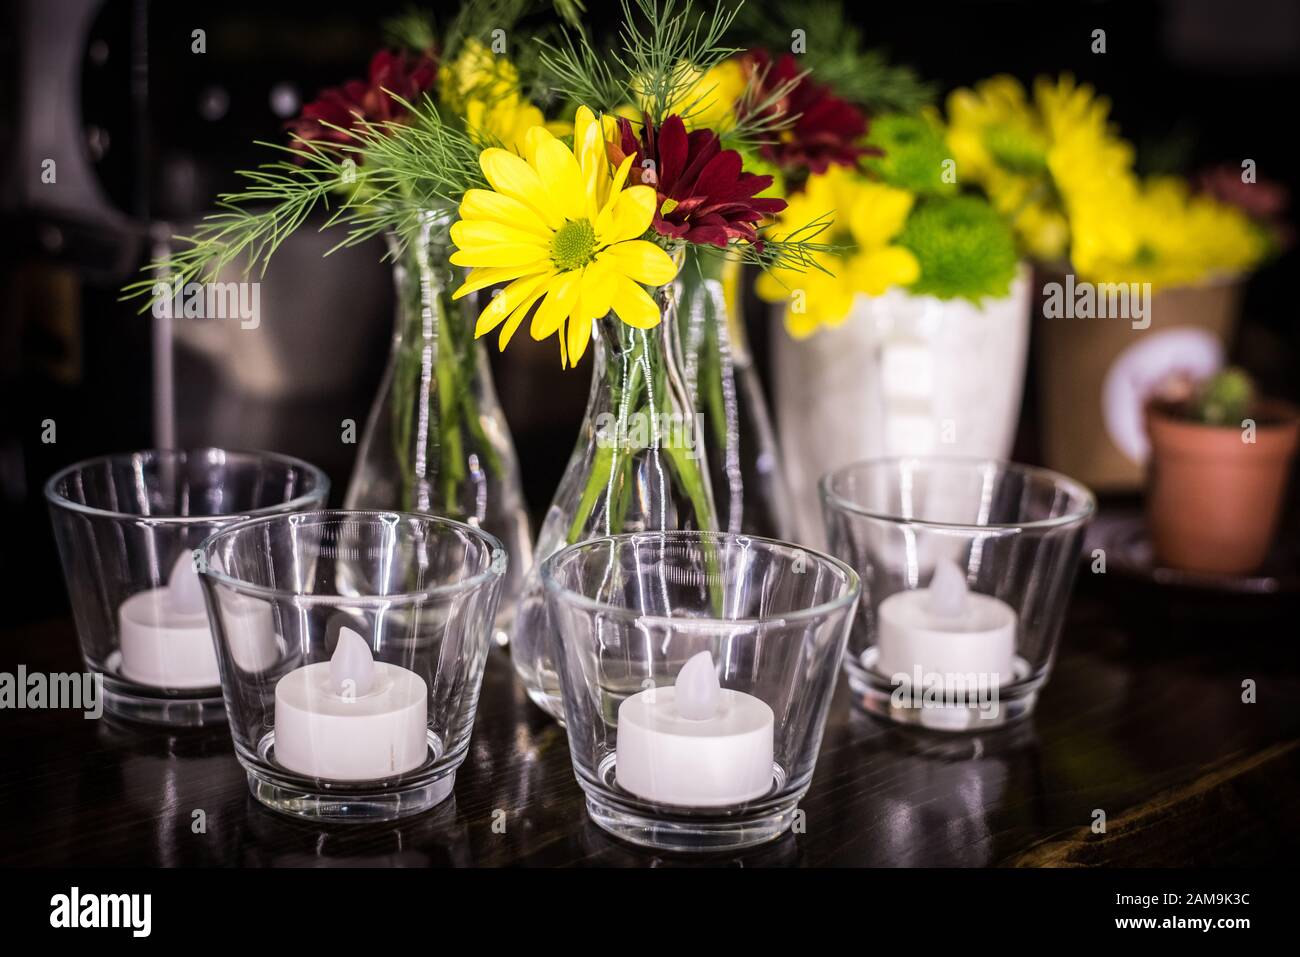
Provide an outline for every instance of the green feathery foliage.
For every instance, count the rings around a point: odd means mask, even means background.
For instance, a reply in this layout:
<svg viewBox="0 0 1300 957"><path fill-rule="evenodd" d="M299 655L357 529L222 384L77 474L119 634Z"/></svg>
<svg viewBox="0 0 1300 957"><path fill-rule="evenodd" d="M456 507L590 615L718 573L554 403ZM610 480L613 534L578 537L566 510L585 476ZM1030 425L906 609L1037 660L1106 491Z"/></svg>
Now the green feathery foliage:
<svg viewBox="0 0 1300 957"><path fill-rule="evenodd" d="M619 41L622 50L598 51L593 40L583 30L563 31L559 40L542 40L541 64L551 87L565 98L608 114L631 103L643 103L656 124L675 111L687 115L692 105L680 103L701 73L740 51L722 42L740 7L724 7L722 0L717 0L712 13L701 9L692 16L691 0L620 0L623 18Z"/></svg>
<svg viewBox="0 0 1300 957"><path fill-rule="evenodd" d="M978 304L985 297L1001 297L1007 294L1017 267L1017 255L1014 237L1008 225L985 199L971 195L922 200L910 215L897 242L915 255L920 265L921 276L909 291L919 295L933 295L941 299L966 298Z"/></svg>
<svg viewBox="0 0 1300 957"><path fill-rule="evenodd" d="M437 44L437 35L432 12L412 6L383 22L382 31L385 43L389 46L417 51L426 51L434 49Z"/></svg>
<svg viewBox="0 0 1300 957"><path fill-rule="evenodd" d="M258 143L276 152L280 158L238 174L247 183L242 189L218 196L217 210L204 218L190 236L178 237L183 248L145 268L149 275L124 286L122 299L143 298L142 311L159 295L157 282L210 282L227 266L239 263L246 275L265 268L279 245L317 209L333 210L321 229L341 228L345 233L335 248L355 245L387 231L402 236L418 224L421 212L440 205L455 206L467 189L485 185L477 159L482 149L458 126L444 122L436 105L427 95L418 105L400 101L411 112L405 123L363 123L349 133L352 142L332 148L301 140L292 146Z"/></svg>
<svg viewBox="0 0 1300 957"><path fill-rule="evenodd" d="M773 2L751 2L737 22L738 33L747 45L765 47L777 54L791 49L796 36L803 41L797 56L815 81L829 86L837 95L874 113L913 113L934 102L938 92L937 85L921 80L912 68L891 64L883 52L865 48L861 30L847 19L842 3L832 0L817 0L802 5L777 1Z"/></svg>
<svg viewBox="0 0 1300 957"><path fill-rule="evenodd" d="M919 115L889 114L872 120L867 143L882 150L883 155L866 157L863 166L877 175L886 183L920 195L949 196L957 192L956 181L944 181L944 164L951 156L941 132Z"/></svg>

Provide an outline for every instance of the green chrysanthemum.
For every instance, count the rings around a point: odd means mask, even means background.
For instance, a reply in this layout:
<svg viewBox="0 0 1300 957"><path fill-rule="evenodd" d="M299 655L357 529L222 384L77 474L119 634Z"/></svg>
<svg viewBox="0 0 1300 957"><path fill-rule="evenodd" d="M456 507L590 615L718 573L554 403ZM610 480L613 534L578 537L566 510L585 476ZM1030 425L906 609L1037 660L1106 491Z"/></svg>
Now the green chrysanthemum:
<svg viewBox="0 0 1300 957"><path fill-rule="evenodd" d="M905 189L920 196L949 196L956 193L956 182L944 182L945 161L951 160L951 154L938 130L920 116L893 114L873 119L867 143L884 151L883 155L867 158L865 165L889 185Z"/></svg>
<svg viewBox="0 0 1300 957"><path fill-rule="evenodd" d="M912 212L897 242L912 252L920 264L920 277L911 288L912 293L933 295L941 299L963 297L977 303L985 297L1001 297L1007 294L1017 266L1016 246L1010 228L986 201L973 195L925 200Z"/></svg>

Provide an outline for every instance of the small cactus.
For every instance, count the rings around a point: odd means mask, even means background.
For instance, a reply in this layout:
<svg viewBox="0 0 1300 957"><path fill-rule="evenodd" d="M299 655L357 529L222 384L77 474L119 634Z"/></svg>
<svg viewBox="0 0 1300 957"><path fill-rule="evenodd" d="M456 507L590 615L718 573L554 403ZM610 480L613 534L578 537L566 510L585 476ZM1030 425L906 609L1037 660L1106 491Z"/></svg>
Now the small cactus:
<svg viewBox="0 0 1300 957"><path fill-rule="evenodd" d="M1239 426L1242 420L1248 416L1255 397L1255 388L1250 376L1239 368L1231 367L1220 371L1203 383L1197 393L1193 407L1194 418L1207 425L1224 426Z"/></svg>

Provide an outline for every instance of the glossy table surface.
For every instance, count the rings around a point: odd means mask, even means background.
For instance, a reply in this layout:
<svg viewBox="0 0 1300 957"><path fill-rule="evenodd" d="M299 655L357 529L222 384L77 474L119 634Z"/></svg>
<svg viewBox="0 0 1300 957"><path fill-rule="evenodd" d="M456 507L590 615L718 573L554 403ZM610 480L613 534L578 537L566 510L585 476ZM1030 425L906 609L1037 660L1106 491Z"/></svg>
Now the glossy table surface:
<svg viewBox="0 0 1300 957"><path fill-rule="evenodd" d="M393 825L313 826L266 811L251 798L224 729L170 735L60 711L0 710L0 863L21 865L468 866L669 865L760 866L767 865L1248 864L1293 861L1300 846L1300 679L1296 650L1300 609L1288 595L1227 596L1175 590L1084 570L1076 590L1055 670L1032 720L994 734L949 737L892 729L854 710L841 680L810 793L804 798L805 830L741 855L699 858L660 856L621 844L589 823L570 765L564 732L526 700L502 651L492 651L471 749L451 799L423 816ZM74 671L80 668L71 621L57 620L9 631L1 638L0 671ZM1255 703L1242 701L1245 681L1254 681ZM1098 810L1105 813L1106 833L1093 833ZM206 821L206 833L194 833L198 809Z"/></svg>

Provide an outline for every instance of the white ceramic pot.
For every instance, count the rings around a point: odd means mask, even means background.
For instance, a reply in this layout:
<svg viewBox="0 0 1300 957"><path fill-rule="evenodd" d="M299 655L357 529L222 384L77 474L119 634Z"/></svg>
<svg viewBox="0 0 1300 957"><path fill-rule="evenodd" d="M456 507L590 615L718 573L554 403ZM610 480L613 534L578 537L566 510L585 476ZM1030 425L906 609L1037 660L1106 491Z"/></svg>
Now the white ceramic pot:
<svg viewBox="0 0 1300 957"><path fill-rule="evenodd" d="M1023 388L1030 318L1030 270L1022 264L1006 297L976 305L965 299L941 300L894 289L879 297L858 296L851 316L839 327L821 330L807 340L795 341L784 330L782 313L774 313L772 334L775 398L778 424L801 541L819 548L825 543L816 483L825 472L859 460L887 456L946 456L1008 458L1015 436Z"/></svg>

